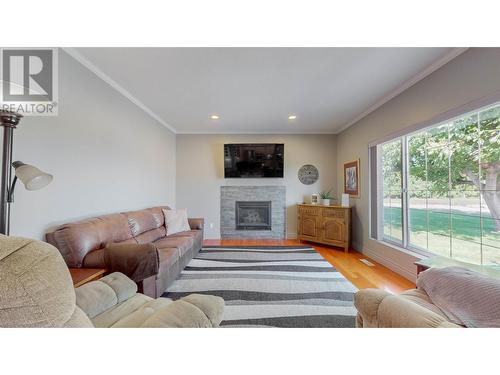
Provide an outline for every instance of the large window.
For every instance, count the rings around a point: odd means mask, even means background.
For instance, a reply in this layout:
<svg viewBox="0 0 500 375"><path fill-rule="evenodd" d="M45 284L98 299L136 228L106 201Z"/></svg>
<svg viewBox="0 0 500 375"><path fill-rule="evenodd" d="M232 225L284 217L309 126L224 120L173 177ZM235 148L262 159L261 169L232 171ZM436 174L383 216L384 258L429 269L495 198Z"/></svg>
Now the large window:
<svg viewBox="0 0 500 375"><path fill-rule="evenodd" d="M376 189L372 188L372 199L376 199L377 216L372 218L378 225L372 236L399 246L421 252L436 254L475 264L500 264L500 104L480 110L374 146L371 155L377 162L370 165L377 170L372 172L372 184L376 184Z"/></svg>

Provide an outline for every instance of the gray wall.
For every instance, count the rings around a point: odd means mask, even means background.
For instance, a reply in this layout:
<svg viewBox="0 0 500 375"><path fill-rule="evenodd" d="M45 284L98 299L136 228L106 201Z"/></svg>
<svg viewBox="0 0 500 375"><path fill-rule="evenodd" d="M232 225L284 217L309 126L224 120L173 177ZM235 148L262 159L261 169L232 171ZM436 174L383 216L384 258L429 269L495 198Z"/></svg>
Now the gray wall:
<svg viewBox="0 0 500 375"><path fill-rule="evenodd" d="M336 182L336 136L332 135L177 135L177 206L181 208L187 208L189 216L204 217L206 222L206 231L205 238L220 239L220 186L231 185L255 186L260 185L286 185L287 225L287 237L292 238L296 237L297 227L297 215L296 204L308 199L312 193L316 193L323 189L335 188ZM224 179L223 154L223 144L228 143L285 143L285 177L281 179L268 178L262 179ZM317 183L308 186L301 184L297 177L298 169L304 164L313 164L319 169L320 177Z"/></svg>
<svg viewBox="0 0 500 375"><path fill-rule="evenodd" d="M175 135L154 120L66 53L60 50L59 55L59 115L55 117L25 117L15 132L14 158L36 166L54 175L54 181L43 190L28 192L21 183L17 187L12 212L11 234L42 239L46 230L56 224L96 215L162 204L175 205Z"/></svg>
<svg viewBox="0 0 500 375"><path fill-rule="evenodd" d="M368 143L410 126L427 120L437 115L465 104L469 102L492 94L500 89L500 49L474 48L467 51L372 113L338 135L337 142L338 175L342 177L343 162L361 157L361 197L350 201L355 205L354 228L354 240L356 248L401 274L411 279L415 277L415 267L413 263L416 258L412 254L396 250L377 241L369 240L368 177ZM339 177L337 186L340 192L342 188L342 178Z"/></svg>

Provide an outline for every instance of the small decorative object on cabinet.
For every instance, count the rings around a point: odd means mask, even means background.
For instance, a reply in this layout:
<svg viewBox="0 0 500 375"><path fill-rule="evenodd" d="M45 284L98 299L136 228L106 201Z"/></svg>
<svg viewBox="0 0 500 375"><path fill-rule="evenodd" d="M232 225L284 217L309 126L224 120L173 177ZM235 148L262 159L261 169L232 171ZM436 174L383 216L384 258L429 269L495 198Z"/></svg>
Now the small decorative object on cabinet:
<svg viewBox="0 0 500 375"><path fill-rule="evenodd" d="M318 195L316 194L312 194L311 197L311 205L317 205L318 203Z"/></svg>
<svg viewBox="0 0 500 375"><path fill-rule="evenodd" d="M342 194L341 201L341 206L344 207L348 207L350 206L349 201L349 194Z"/></svg>
<svg viewBox="0 0 500 375"><path fill-rule="evenodd" d="M331 189L329 190L320 192L321 202L321 204L326 206L330 206L331 200L335 200L335 199L331 194Z"/></svg>
<svg viewBox="0 0 500 375"><path fill-rule="evenodd" d="M343 247L345 252L348 252L351 239L351 207L333 206L320 206L316 205L298 204L298 236L299 240L303 240L336 246Z"/></svg>

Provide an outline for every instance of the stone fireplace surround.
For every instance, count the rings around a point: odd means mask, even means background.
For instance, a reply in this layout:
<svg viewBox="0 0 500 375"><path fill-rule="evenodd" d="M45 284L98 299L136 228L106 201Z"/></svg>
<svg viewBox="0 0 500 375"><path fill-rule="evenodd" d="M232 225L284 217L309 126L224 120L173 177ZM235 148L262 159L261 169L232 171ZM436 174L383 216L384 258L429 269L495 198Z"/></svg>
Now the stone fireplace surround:
<svg viewBox="0 0 500 375"><path fill-rule="evenodd" d="M265 239L284 239L286 236L286 186L222 186L220 193L220 222L221 238L224 239L232 238L237 239L256 239L260 238ZM271 230L240 230L236 229L236 201L251 202L271 201Z"/></svg>

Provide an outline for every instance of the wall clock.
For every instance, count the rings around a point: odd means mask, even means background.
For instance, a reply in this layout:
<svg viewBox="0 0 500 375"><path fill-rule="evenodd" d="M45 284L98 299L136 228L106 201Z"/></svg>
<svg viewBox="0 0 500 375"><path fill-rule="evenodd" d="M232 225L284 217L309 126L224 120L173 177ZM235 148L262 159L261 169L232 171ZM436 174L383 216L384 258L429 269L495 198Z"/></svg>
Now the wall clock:
<svg viewBox="0 0 500 375"><path fill-rule="evenodd" d="M308 185L314 184L318 179L319 178L319 174L318 170L315 166L307 164L308 165L304 165L299 169L298 173L298 177L301 183Z"/></svg>

